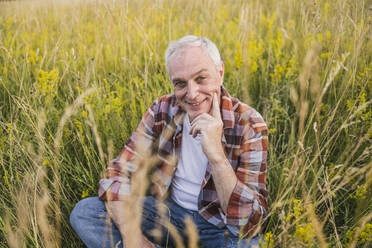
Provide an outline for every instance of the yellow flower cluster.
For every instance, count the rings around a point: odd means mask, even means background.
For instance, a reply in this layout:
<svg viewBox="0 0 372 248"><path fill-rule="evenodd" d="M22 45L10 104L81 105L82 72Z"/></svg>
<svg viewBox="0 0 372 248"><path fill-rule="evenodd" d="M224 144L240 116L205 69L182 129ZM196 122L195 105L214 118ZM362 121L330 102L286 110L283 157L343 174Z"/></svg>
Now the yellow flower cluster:
<svg viewBox="0 0 372 248"><path fill-rule="evenodd" d="M3 133L3 131L4 130L0 129L0 150L3 151L4 151L5 147L5 143L7 139L7 135Z"/></svg>
<svg viewBox="0 0 372 248"><path fill-rule="evenodd" d="M285 219L286 222L295 224L295 230L293 235L297 240L310 246L313 244L315 235L312 223L306 223L307 219L304 215L303 201L298 199L293 199L292 202L292 207L287 215Z"/></svg>
<svg viewBox="0 0 372 248"><path fill-rule="evenodd" d="M355 194L350 194L350 198L355 199L365 199L367 195L368 190L367 189L367 184L362 184L364 185L359 185L354 193Z"/></svg>
<svg viewBox="0 0 372 248"><path fill-rule="evenodd" d="M271 231L267 232L266 232L264 236L265 238L265 240L259 239L259 243L260 247L265 248L275 247L274 246L274 240L273 235Z"/></svg>
<svg viewBox="0 0 372 248"><path fill-rule="evenodd" d="M259 58L263 59L261 57L265 50L262 42L260 42L253 38L253 33L251 33L250 38L247 45L247 52L248 54L247 63L250 73L255 73L258 69L258 60Z"/></svg>
<svg viewBox="0 0 372 248"><path fill-rule="evenodd" d="M82 199L88 197L89 195L89 189L86 189L82 191L81 197Z"/></svg>
<svg viewBox="0 0 372 248"><path fill-rule="evenodd" d="M357 238L358 238L357 243L359 245L363 245L372 242L372 225L371 223L367 223L364 227L360 234ZM348 230L345 237L344 242L345 247L349 247L353 240L353 238L355 234L359 229L359 227L355 227L352 229Z"/></svg>
<svg viewBox="0 0 372 248"><path fill-rule="evenodd" d="M243 62L242 53L242 47L240 42L238 40L236 43L235 49L236 47L234 56L235 66L236 68L240 68L241 67Z"/></svg>
<svg viewBox="0 0 372 248"><path fill-rule="evenodd" d="M49 104L57 94L57 90L58 74L58 70L54 69L49 72L41 70L40 69L38 80L36 83L37 92L43 97L45 98L46 105L47 104Z"/></svg>
<svg viewBox="0 0 372 248"><path fill-rule="evenodd" d="M284 70L283 66L279 64L277 64L274 69L274 73L270 73L270 76L273 82L274 83L281 82L285 71Z"/></svg>
<svg viewBox="0 0 372 248"><path fill-rule="evenodd" d="M303 242L310 245L313 243L314 234L314 230L312 225L313 224L309 223L304 226L297 226L295 231L294 235Z"/></svg>
<svg viewBox="0 0 372 248"><path fill-rule="evenodd" d="M50 164L49 160L45 159L44 160L42 165L45 166L50 166Z"/></svg>
<svg viewBox="0 0 372 248"><path fill-rule="evenodd" d="M41 61L42 58L39 54L38 56L38 52L28 48L26 50L25 48L25 53L27 56L27 62L32 63L30 64L34 64Z"/></svg>
<svg viewBox="0 0 372 248"><path fill-rule="evenodd" d="M303 200L295 199L293 201L293 209L295 217L298 218L302 215L303 212L302 201Z"/></svg>

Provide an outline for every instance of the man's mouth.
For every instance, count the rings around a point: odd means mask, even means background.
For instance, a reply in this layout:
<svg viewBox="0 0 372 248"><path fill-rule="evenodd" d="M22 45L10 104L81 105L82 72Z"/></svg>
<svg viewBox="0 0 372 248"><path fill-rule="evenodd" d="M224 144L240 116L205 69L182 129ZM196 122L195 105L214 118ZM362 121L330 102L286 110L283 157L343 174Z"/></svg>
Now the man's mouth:
<svg viewBox="0 0 372 248"><path fill-rule="evenodd" d="M190 105L194 107L196 107L202 104L206 99L205 99L201 101L194 102L184 101L189 105Z"/></svg>

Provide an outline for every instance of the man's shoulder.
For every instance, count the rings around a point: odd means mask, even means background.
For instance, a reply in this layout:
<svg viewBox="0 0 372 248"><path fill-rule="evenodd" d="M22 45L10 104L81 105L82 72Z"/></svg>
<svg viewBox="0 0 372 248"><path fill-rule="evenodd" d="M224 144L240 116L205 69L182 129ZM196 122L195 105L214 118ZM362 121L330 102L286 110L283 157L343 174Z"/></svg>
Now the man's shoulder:
<svg viewBox="0 0 372 248"><path fill-rule="evenodd" d="M242 126L248 125L252 128L253 128L255 132L261 132L265 130L267 130L267 126L262 116L257 110L245 103L236 98L232 97L231 98L232 104L236 123L237 125Z"/></svg>
<svg viewBox="0 0 372 248"><path fill-rule="evenodd" d="M176 98L174 94L167 94L169 95L164 95L158 98L153 102L152 107L151 107L155 114L161 114L174 115L177 111L179 107L176 103Z"/></svg>
<svg viewBox="0 0 372 248"><path fill-rule="evenodd" d="M156 102L158 102L160 104L175 104L176 100L176 98L174 94L166 94L168 95L159 96L161 97L157 98Z"/></svg>

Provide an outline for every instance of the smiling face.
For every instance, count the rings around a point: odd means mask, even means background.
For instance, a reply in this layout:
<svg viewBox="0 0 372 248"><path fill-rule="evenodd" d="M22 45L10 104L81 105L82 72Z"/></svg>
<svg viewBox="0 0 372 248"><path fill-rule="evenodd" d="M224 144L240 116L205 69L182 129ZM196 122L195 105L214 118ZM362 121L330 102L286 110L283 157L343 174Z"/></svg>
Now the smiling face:
<svg viewBox="0 0 372 248"><path fill-rule="evenodd" d="M189 46L178 51L170 58L169 65L169 75L174 88L174 93L179 104L187 113L191 121L197 116L203 113L210 113L213 99L213 93L217 93L217 99L220 99L220 87L223 81L224 69L222 61L220 68L217 68L208 54L200 47Z"/></svg>

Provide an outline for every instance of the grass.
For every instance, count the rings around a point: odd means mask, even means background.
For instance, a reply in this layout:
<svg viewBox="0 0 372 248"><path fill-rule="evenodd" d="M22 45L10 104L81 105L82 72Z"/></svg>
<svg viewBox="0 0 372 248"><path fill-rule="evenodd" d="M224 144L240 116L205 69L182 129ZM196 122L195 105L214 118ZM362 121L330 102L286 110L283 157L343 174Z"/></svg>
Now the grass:
<svg viewBox="0 0 372 248"><path fill-rule="evenodd" d="M369 1L330 0L226 1L221 0L183 1L168 0L150 1L22 1L0 2L0 202L0 247L79 247L83 245L69 225L68 216L74 205L82 198L97 195L98 181L108 162L119 152L151 102L159 96L173 92L167 77L163 56L168 42L188 34L204 35L216 43L225 61L226 72L224 84L231 94L256 108L262 114L270 129L268 180L270 217L266 231L266 247L370 247L372 239L372 219L371 186L372 182L371 143L372 44L371 40L372 6ZM190 223L188 231L193 230Z"/></svg>

